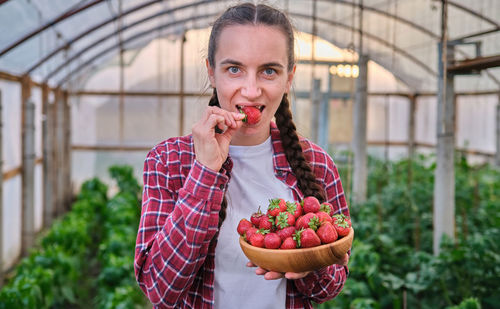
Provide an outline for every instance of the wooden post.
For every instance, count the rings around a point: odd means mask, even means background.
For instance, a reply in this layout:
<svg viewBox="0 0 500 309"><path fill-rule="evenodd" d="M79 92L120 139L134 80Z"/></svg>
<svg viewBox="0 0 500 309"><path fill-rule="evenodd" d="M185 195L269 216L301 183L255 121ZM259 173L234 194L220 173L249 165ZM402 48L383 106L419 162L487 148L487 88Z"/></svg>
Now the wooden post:
<svg viewBox="0 0 500 309"><path fill-rule="evenodd" d="M35 161L35 127L34 123L35 117L35 105L31 100L31 80L27 77L23 77L21 84L22 92L21 96L23 108L22 109L22 221L22 256L26 255L28 251L34 244L35 231L34 208L34 183Z"/></svg>
<svg viewBox="0 0 500 309"><path fill-rule="evenodd" d="M359 76L356 80L356 86L353 121L354 126L353 133L353 149L354 155L352 193L354 203L361 203L366 200L367 188L367 152L366 148L367 140L367 86L368 73L367 71L368 58L365 54L359 57Z"/></svg>
<svg viewBox="0 0 500 309"><path fill-rule="evenodd" d="M43 226L47 227L51 225L54 212L54 203L52 191L53 189L50 174L53 168L52 143L51 125L52 117L52 113L50 113L49 102L49 89L47 84L42 84L42 138L43 160Z"/></svg>
<svg viewBox="0 0 500 309"><path fill-rule="evenodd" d="M64 170L65 196L64 200L65 204L65 209L69 210L70 209L73 192L71 178L71 120L70 105L68 99L68 92L64 91L63 95L64 117L64 147L63 151L65 155Z"/></svg>
<svg viewBox="0 0 500 309"><path fill-rule="evenodd" d="M443 0L442 5L441 31L442 35L441 41L438 47L438 93L437 116L437 138L436 161L434 192L433 223L434 232L433 239L433 251L435 255L439 255L441 240L445 234L454 239L455 223L455 184L454 161L455 139L455 105L454 82L454 75L447 71L447 65L453 61L454 53L454 47L447 44L447 3Z"/></svg>
<svg viewBox="0 0 500 309"><path fill-rule="evenodd" d="M52 153L52 160L53 168L50 174L52 185L53 203L54 201L54 218L58 216L60 213L59 184L58 179L57 175L58 175L56 167L60 166L58 155L58 148L57 135L58 129L58 105L60 93L59 89L54 89L54 100L50 107L50 111L52 115L51 119Z"/></svg>
<svg viewBox="0 0 500 309"><path fill-rule="evenodd" d="M318 143L319 133L320 127L318 122L320 115L319 108L320 110L321 96L321 79L313 79L311 98L312 98L311 103L311 108L310 131L310 135L311 139L314 143Z"/></svg>
<svg viewBox="0 0 500 309"><path fill-rule="evenodd" d="M500 167L500 93L498 93L498 100L496 108L496 148L495 161L495 165Z"/></svg>
<svg viewBox="0 0 500 309"><path fill-rule="evenodd" d="M63 167L65 159L64 148L64 103L63 94L60 88L56 92L56 103L55 110L56 115L55 122L55 166L59 167ZM58 215L63 214L65 206L64 203L64 189L65 185L63 174L64 176L63 168L55 168L55 175L56 183L57 201L56 206Z"/></svg>
<svg viewBox="0 0 500 309"><path fill-rule="evenodd" d="M409 98L409 113L408 134L408 157L410 161L414 158L415 153L416 149L415 134L415 121L416 103L417 95L410 95Z"/></svg>
<svg viewBox="0 0 500 309"><path fill-rule="evenodd" d="M179 136L183 136L184 134L184 96L185 86L184 82L185 74L185 67L184 63L185 61L184 57L185 51L184 51L186 39L185 33L184 33L181 38L180 55L180 84L179 97L180 101L179 112Z"/></svg>
<svg viewBox="0 0 500 309"><path fill-rule="evenodd" d="M4 220L3 215L3 138L2 105L2 93L0 89L0 289L3 285L4 278L3 259L3 225L4 227L3 220Z"/></svg>

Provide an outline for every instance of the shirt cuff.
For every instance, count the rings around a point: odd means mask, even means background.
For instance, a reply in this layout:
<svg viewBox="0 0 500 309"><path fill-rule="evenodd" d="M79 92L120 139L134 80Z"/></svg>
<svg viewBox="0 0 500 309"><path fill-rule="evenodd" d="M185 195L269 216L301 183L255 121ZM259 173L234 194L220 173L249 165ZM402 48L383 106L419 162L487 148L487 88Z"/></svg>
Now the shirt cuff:
<svg viewBox="0 0 500 309"><path fill-rule="evenodd" d="M196 160L194 160L193 165L187 177L184 187L185 190L195 197L201 200L206 200L218 205L221 204L229 178L228 176L223 173L213 171Z"/></svg>

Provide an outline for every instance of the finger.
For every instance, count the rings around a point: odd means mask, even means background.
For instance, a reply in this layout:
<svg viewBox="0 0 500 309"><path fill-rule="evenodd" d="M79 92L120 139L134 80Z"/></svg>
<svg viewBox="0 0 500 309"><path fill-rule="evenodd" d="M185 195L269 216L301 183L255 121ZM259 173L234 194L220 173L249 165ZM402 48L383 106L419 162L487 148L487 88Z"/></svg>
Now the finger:
<svg viewBox="0 0 500 309"><path fill-rule="evenodd" d="M247 262L246 266L249 267L256 267L256 265L255 264L251 262Z"/></svg>
<svg viewBox="0 0 500 309"><path fill-rule="evenodd" d="M257 269L255 271L256 274L259 275L265 275L268 271L260 267L257 267Z"/></svg>
<svg viewBox="0 0 500 309"><path fill-rule="evenodd" d="M293 280L300 279L305 277L311 272L304 272L296 273L292 272L288 272L284 274L287 279Z"/></svg>
<svg viewBox="0 0 500 309"><path fill-rule="evenodd" d="M279 272L269 271L264 276L265 279L268 280L274 280L279 279L284 277L284 274Z"/></svg>
<svg viewBox="0 0 500 309"><path fill-rule="evenodd" d="M214 129L217 125L220 129L224 129L225 122L225 118L223 116L216 114L211 114L205 123L206 128L207 128L210 130Z"/></svg>
<svg viewBox="0 0 500 309"><path fill-rule="evenodd" d="M233 112L232 115L234 120L235 118L236 122L242 123L242 121L245 117L245 115L241 113L237 113Z"/></svg>

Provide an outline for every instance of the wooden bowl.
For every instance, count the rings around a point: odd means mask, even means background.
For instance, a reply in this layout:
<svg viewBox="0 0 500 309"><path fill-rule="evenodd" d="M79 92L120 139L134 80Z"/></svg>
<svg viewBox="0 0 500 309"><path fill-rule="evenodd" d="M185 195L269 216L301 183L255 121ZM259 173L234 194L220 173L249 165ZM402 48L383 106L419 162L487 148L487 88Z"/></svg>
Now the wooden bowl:
<svg viewBox="0 0 500 309"><path fill-rule="evenodd" d="M338 259L342 259L347 252L351 247L355 231L351 228L348 235L332 243L310 248L290 249L285 250L279 249L269 249L256 247L249 244L241 236L239 240L240 245L246 257L256 265L268 270L280 272L298 272L313 271L334 264Z"/></svg>

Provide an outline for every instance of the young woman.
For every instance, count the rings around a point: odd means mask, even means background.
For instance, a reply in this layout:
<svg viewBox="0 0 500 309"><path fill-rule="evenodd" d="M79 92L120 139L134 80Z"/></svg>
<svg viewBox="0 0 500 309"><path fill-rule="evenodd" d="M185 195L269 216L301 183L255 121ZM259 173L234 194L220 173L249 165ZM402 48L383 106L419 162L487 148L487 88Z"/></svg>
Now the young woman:
<svg viewBox="0 0 500 309"><path fill-rule="evenodd" d="M144 186L142 212L135 253L135 270L138 284L156 308L311 308L311 300L320 303L335 297L342 290L347 274L348 254L336 264L314 272L296 273L280 273L257 268L245 258L239 246L236 228L239 220L250 216L260 206L266 207L269 199L279 197L288 200L300 200L305 196L315 196L321 201L328 201L334 205L336 213L349 214L337 169L326 152L306 139L298 136L292 118L287 97L295 71L293 28L284 13L265 5L255 5L246 3L230 8L214 22L209 42L207 65L209 79L214 91L205 113L193 127L191 135L169 139L155 146L147 156L144 167ZM251 106L261 117L256 124L244 123L240 109Z"/></svg>

